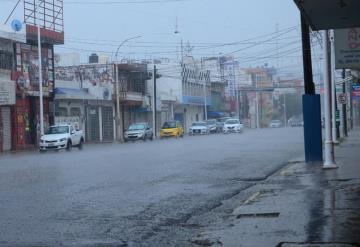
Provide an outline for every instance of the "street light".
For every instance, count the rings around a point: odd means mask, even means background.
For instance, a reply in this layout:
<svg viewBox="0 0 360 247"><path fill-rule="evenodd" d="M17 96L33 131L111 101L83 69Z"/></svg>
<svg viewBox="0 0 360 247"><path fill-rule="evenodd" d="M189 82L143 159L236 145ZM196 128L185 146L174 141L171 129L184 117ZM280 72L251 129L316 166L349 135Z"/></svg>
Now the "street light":
<svg viewBox="0 0 360 247"><path fill-rule="evenodd" d="M40 132L42 137L44 134L44 125L43 120L44 122L43 103L43 87L42 82L43 84L42 73L42 59L41 46L40 19L37 20L37 15L41 14L39 12L40 5L44 2L44 0L40 0L38 4L35 8L36 15L35 16L35 20L37 27L38 50L38 54L39 72L39 94L40 114Z"/></svg>
<svg viewBox="0 0 360 247"><path fill-rule="evenodd" d="M116 105L117 109L116 114L116 119L117 138L120 142L123 138L122 134L123 136L121 125L122 125L120 117L120 108L119 89L119 79L118 70L118 66L116 63L115 69L116 85L115 83L116 97ZM121 42L116 51L115 56L115 60L117 63L117 58L118 56L119 50L127 41L138 38L139 38L143 36L135 36L126 39ZM114 61L113 64L115 65Z"/></svg>

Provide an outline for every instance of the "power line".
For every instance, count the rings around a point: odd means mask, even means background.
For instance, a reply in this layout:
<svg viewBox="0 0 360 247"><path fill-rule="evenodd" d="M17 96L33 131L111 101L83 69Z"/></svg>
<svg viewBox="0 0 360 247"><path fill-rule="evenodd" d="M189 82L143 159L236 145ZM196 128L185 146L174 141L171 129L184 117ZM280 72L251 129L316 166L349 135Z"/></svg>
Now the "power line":
<svg viewBox="0 0 360 247"><path fill-rule="evenodd" d="M144 0L140 1L85 1L67 1L63 2L66 4L73 5L112 5L131 4L150 4L167 3L171 3L182 2L191 1L189 0L145 0L147 1Z"/></svg>

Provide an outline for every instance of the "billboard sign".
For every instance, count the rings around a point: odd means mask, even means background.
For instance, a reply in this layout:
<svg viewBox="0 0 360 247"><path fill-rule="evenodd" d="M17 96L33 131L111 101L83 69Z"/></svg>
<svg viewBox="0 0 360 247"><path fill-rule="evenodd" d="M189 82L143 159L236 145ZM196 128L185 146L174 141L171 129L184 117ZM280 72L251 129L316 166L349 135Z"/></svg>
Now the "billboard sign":
<svg viewBox="0 0 360 247"><path fill-rule="evenodd" d="M349 29L338 29L334 31L335 39L335 55L336 69L360 69L360 28L351 28Z"/></svg>
<svg viewBox="0 0 360 247"><path fill-rule="evenodd" d="M18 87L29 95L35 96L39 95L39 69L38 54L38 50L37 46L25 44L16 44L16 61L17 71L22 75L18 83ZM51 48L42 47L42 75L43 79L42 83L43 89L44 94L47 95L53 92L54 79L53 64L53 52Z"/></svg>

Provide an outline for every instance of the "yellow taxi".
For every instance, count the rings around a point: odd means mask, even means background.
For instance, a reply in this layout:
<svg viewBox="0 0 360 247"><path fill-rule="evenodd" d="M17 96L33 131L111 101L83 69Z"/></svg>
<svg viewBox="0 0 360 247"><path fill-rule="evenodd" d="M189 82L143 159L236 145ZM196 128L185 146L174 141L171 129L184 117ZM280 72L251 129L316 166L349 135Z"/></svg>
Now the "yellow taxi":
<svg viewBox="0 0 360 247"><path fill-rule="evenodd" d="M168 137L183 137L184 135L184 130L180 122L178 121L168 121L164 123L161 130L160 131L160 136L161 138Z"/></svg>

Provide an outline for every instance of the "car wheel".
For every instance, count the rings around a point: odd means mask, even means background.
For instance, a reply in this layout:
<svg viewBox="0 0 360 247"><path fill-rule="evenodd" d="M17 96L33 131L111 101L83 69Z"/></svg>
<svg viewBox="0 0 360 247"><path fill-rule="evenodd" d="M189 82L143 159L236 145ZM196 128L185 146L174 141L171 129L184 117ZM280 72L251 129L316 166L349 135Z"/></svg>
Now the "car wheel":
<svg viewBox="0 0 360 247"><path fill-rule="evenodd" d="M71 141L68 141L67 144L66 149L67 151L71 151L72 147L72 145Z"/></svg>
<svg viewBox="0 0 360 247"><path fill-rule="evenodd" d="M45 153L47 151L45 150L39 149L40 154L41 153Z"/></svg>
<svg viewBox="0 0 360 247"><path fill-rule="evenodd" d="M80 142L78 146L78 149L81 150L83 149L84 140L81 138Z"/></svg>

